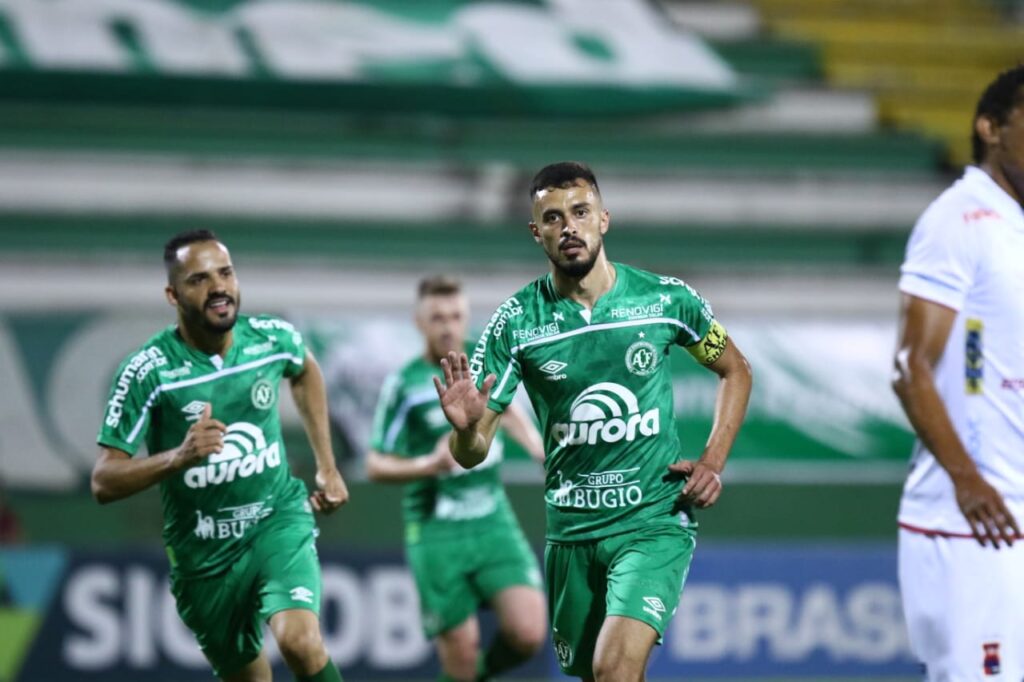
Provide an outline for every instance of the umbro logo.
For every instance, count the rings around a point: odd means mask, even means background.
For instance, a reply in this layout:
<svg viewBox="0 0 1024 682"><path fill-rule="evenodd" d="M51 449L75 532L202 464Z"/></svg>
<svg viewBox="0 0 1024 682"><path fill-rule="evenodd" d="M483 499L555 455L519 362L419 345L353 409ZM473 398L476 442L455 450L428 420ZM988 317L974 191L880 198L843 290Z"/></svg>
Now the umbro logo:
<svg viewBox="0 0 1024 682"><path fill-rule="evenodd" d="M206 406L206 402L196 400L189 403L182 408L182 412L186 414L185 421L196 421L200 418L202 413Z"/></svg>
<svg viewBox="0 0 1024 682"><path fill-rule="evenodd" d="M647 596L642 598L646 604L643 608L643 610L653 616L657 620L661 622L662 618L661 614L665 613L666 607L660 598Z"/></svg>
<svg viewBox="0 0 1024 682"><path fill-rule="evenodd" d="M555 374L559 372L567 366L567 363L553 360L546 363L539 368L543 372L550 374Z"/></svg>
<svg viewBox="0 0 1024 682"><path fill-rule="evenodd" d="M566 374L561 372L567 367L567 363L561 362L556 360L552 360L545 363L539 367L539 370L548 375L545 380L552 381L558 381L567 378Z"/></svg>
<svg viewBox="0 0 1024 682"><path fill-rule="evenodd" d="M300 587L302 586L290 589L290 593L292 600L312 604L314 593L306 587Z"/></svg>

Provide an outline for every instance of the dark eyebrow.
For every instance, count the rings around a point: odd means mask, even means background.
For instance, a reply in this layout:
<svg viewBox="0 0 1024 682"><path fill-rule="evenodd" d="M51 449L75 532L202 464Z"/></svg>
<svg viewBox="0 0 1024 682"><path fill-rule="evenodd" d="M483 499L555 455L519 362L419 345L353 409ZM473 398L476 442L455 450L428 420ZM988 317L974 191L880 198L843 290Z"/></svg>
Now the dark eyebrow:
<svg viewBox="0 0 1024 682"><path fill-rule="evenodd" d="M541 218L546 219L552 215L562 215L561 209L551 208L544 211Z"/></svg>
<svg viewBox="0 0 1024 682"><path fill-rule="evenodd" d="M581 202L574 204L572 208L575 210L581 208L590 208L590 205L591 206L589 202Z"/></svg>

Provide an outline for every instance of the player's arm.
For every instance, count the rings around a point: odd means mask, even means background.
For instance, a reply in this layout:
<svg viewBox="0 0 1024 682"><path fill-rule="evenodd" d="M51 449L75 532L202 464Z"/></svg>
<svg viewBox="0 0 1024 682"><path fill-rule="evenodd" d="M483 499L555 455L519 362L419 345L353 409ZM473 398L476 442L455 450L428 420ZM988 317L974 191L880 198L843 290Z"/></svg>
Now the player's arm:
<svg viewBox="0 0 1024 682"><path fill-rule="evenodd" d="M510 404L502 416L501 424L510 437L518 443L535 461L543 463L545 459L544 445L540 434L533 422L526 412L514 404Z"/></svg>
<svg viewBox="0 0 1024 682"><path fill-rule="evenodd" d="M128 453L116 448L100 445L100 453L91 475L91 492L99 504L106 504L135 494L160 482L171 475L194 466L211 454L223 450L223 438L226 428L223 423L212 418L212 406L208 403L199 419L190 428L183 443L177 448L143 458L132 458Z"/></svg>
<svg viewBox="0 0 1024 682"><path fill-rule="evenodd" d="M720 476L746 413L752 386L752 371L749 363L733 341L725 337L724 329L715 323L703 341L690 351L702 364L719 377L712 427L710 434L700 458L695 462L682 461L670 466L671 471L687 476L687 481L681 492L682 498L701 509L712 506L720 496L722 488ZM706 349L710 346L713 350L710 356ZM720 333L719 339L713 337Z"/></svg>
<svg viewBox="0 0 1024 682"><path fill-rule="evenodd" d="M345 483L336 465L330 435L325 382L320 367L310 352L306 351L302 371L290 379L291 391L302 420L307 437L313 450L317 468L316 482L319 489L310 496L310 503L317 510L328 514L347 502L349 494Z"/></svg>
<svg viewBox="0 0 1024 682"><path fill-rule="evenodd" d="M967 519L978 542L984 546L988 540L998 549L1001 540L1011 545L1020 532L1017 522L1007 508L1000 494L984 480L957 434L944 404L935 386L933 370L941 357L957 314L953 309L913 295L902 294L898 339L892 385L917 435L952 479L960 509Z"/></svg>
<svg viewBox="0 0 1024 682"><path fill-rule="evenodd" d="M385 453L372 449L368 452L366 460L366 471L369 479L378 482L399 483L435 477L444 472L451 470L456 463L449 449L449 435L446 434L438 440L434 450L430 453L413 457L404 457L397 454Z"/></svg>
<svg viewBox="0 0 1024 682"><path fill-rule="evenodd" d="M441 360L444 377L444 383L437 376L433 378L445 416L453 427L449 442L449 448L455 460L464 468L471 468L481 463L486 457L500 421L500 414L486 406L496 378L492 373L486 377L479 389L470 374L468 359L465 353L450 352L448 358Z"/></svg>

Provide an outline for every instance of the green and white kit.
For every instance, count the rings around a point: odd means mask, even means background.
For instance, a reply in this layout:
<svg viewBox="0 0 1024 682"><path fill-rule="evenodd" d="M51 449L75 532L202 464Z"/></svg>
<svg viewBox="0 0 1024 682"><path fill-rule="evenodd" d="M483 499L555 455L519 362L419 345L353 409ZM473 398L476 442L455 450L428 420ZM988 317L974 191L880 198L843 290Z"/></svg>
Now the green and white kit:
<svg viewBox="0 0 1024 682"><path fill-rule="evenodd" d="M562 597L581 559L562 556L568 550L578 555L583 542L595 562L589 590L597 598L606 598L604 614L596 622L598 628L604 615L626 615L650 623L661 635L675 607L693 548L697 523L672 508L681 486L664 480L668 465L697 451L683 452L674 423L673 392L667 353L673 345L683 346L699 363L710 364L719 358L728 343L725 330L716 322L709 303L685 282L615 263L615 285L589 310L556 292L551 275L536 279L502 304L493 315L471 356L470 367L479 385L489 373L497 376L488 407L501 413L511 401L517 386L523 382L541 424L546 449L547 564L552 625L560 661L572 661L573 675L591 663L577 655L596 641L595 623L580 625L595 614L581 611L581 600ZM630 544L650 539L677 538L679 568L665 575L663 556L633 552L628 561L608 551L609 538L630 533L631 543L616 543L624 553ZM673 577L674 586L649 594L623 586L658 580L655 573ZM569 630L577 634L574 644L558 637ZM593 581L600 577L607 584L594 587Z"/></svg>
<svg viewBox="0 0 1024 682"><path fill-rule="evenodd" d="M457 468L443 475L404 483L403 506L406 553L419 592L424 630L429 638L457 626L500 591L514 585L540 586L540 571L508 501L500 476L505 436L499 431L484 462L469 470ZM381 453L408 458L429 455L452 430L443 413L432 379L442 376L441 368L418 356L389 377L382 390L371 435L371 448Z"/></svg>
<svg viewBox="0 0 1024 682"><path fill-rule="evenodd" d="M163 511L163 536L170 562L179 612L193 630L219 675L256 657L261 643L259 623L285 607L319 610L319 567L313 543L316 530L304 483L292 475L285 453L278 410L278 390L282 378L298 376L304 369L306 349L301 335L288 322L272 317L239 315L227 356L209 356L185 343L173 324L160 332L124 361L116 372L97 442L136 457L143 443L151 455L180 446L192 424L199 419L209 402L213 417L227 425L223 450L204 459L201 463L164 479L159 485ZM274 547L295 547L288 561L272 561ZM220 635L226 620L240 625L230 643Z"/></svg>

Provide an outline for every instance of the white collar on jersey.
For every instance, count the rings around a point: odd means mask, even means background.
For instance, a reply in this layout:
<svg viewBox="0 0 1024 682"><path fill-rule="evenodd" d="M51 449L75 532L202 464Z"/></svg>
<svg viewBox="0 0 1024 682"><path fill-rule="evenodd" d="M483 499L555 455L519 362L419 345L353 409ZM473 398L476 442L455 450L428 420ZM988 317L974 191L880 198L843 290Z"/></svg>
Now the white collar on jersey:
<svg viewBox="0 0 1024 682"><path fill-rule="evenodd" d="M993 179L987 172L976 166L966 166L962 180L972 191L979 194L998 211L1001 217L1011 223L1016 223L1017 228L1024 229L1024 208Z"/></svg>

